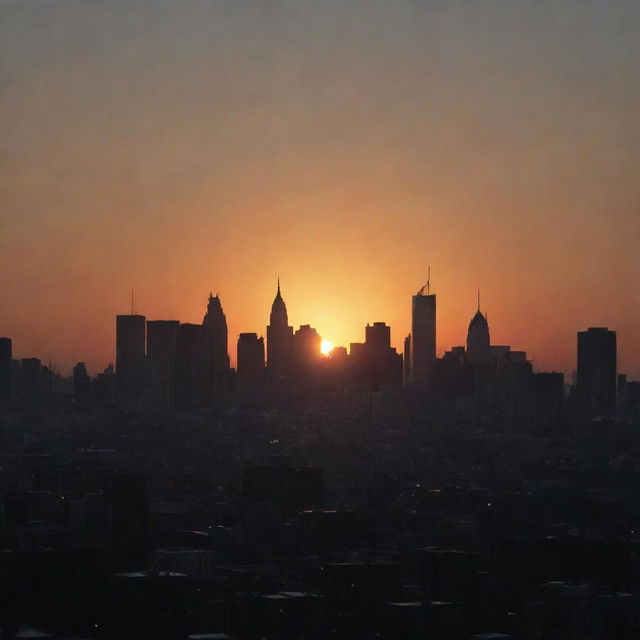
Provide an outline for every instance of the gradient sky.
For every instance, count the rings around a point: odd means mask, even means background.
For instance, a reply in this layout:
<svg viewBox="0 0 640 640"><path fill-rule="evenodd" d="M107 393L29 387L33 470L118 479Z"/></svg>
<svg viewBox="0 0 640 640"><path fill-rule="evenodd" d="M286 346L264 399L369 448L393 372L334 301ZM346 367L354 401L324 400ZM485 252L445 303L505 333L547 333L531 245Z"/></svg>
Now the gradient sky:
<svg viewBox="0 0 640 640"><path fill-rule="evenodd" d="M135 287L138 311L150 318L201 322L209 290L220 292L228 323L232 360L239 331L264 332L279 273L292 325L309 323L336 345L362 340L366 322L386 321L399 348L410 324L410 296L423 284L430 263L433 289L438 295L438 352L464 341L479 286L494 342L527 350L537 369L570 371L575 368L576 330L602 324L618 331L620 370L640 377L640 3L608 1L374 0L218 0L0 1L0 334L13 337L16 357L38 356L65 371L82 359L94 373L114 358L115 314L129 311L130 288Z"/></svg>

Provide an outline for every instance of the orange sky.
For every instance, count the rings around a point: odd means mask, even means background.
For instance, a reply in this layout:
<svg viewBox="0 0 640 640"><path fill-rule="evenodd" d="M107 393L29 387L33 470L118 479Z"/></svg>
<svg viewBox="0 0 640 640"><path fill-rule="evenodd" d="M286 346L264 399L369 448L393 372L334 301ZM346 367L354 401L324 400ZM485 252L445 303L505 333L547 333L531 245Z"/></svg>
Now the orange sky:
<svg viewBox="0 0 640 640"><path fill-rule="evenodd" d="M575 331L600 324L618 331L620 369L640 377L639 303L640 167L640 5L634 2L602 3L481 2L477 3L407 2L155 2L151 3L7 2L0 3L0 163L0 334L13 337L15 354L55 361L64 372L80 359L95 373L113 359L115 314L128 312L130 287L137 291L137 309L149 318L201 322L209 290L219 291L228 320L232 360L239 331L264 332L279 273L292 324L310 323L336 345L363 339L366 322L387 321L398 349L409 329L410 296L424 283L428 263L438 301L438 352L464 341L479 286L494 342L527 350L538 369L571 371L575 366Z"/></svg>

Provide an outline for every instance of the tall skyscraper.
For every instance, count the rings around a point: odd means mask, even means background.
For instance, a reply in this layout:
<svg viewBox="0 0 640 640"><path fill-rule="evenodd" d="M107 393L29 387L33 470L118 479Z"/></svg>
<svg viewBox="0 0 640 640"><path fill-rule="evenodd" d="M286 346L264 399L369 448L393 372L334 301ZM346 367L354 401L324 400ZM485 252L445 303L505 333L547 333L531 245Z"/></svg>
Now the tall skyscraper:
<svg viewBox="0 0 640 640"><path fill-rule="evenodd" d="M121 395L128 397L140 390L143 380L145 363L146 327L146 319L144 315L117 315L116 320L116 375L118 390Z"/></svg>
<svg viewBox="0 0 640 640"><path fill-rule="evenodd" d="M476 312L469 324L467 338L467 361L472 364L488 364L491 359L489 326L486 316L481 313L480 306L480 300L478 294L478 307Z"/></svg>
<svg viewBox="0 0 640 640"><path fill-rule="evenodd" d="M272 376L279 377L289 374L291 365L293 332L293 327L289 326L286 305L281 295L279 278L278 283L277 292L273 302L270 317L270 322L267 328L267 367Z"/></svg>
<svg viewBox="0 0 640 640"><path fill-rule="evenodd" d="M257 333L240 333L237 345L237 369L238 377L244 379L257 379L263 374L265 363L264 340L262 336L258 338Z"/></svg>
<svg viewBox="0 0 640 640"><path fill-rule="evenodd" d="M205 342L206 355L208 361L207 365L210 372L210 395L212 405L218 405L225 401L228 392L229 374L228 336L226 318L218 295L213 296L210 292L208 302L207 310L202 324Z"/></svg>
<svg viewBox="0 0 640 640"><path fill-rule="evenodd" d="M577 375L576 390L583 412L587 417L606 416L615 415L617 383L617 340L615 332L601 327L593 327L577 333Z"/></svg>
<svg viewBox="0 0 640 640"><path fill-rule="evenodd" d="M180 323L176 320L156 320L147 322L147 358L151 360L158 375L159 387L157 391L160 396L157 400L165 409L173 409L175 405L175 378L178 328Z"/></svg>
<svg viewBox="0 0 640 640"><path fill-rule="evenodd" d="M432 380L436 359L436 294L430 294L430 285L428 281L412 298L412 325L410 350L411 350L410 378L412 383L423 386L429 386Z"/></svg>
<svg viewBox="0 0 640 640"><path fill-rule="evenodd" d="M0 337L0 407L10 403L12 392L12 342L10 338L6 337Z"/></svg>

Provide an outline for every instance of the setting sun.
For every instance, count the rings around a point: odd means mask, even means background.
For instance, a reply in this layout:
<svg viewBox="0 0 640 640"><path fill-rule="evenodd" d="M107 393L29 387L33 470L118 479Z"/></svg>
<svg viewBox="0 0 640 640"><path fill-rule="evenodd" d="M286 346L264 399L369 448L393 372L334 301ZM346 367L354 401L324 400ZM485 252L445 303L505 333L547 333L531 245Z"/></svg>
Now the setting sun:
<svg viewBox="0 0 640 640"><path fill-rule="evenodd" d="M321 343L321 353L324 355L328 355L333 349L333 343L330 341L326 340L322 340Z"/></svg>

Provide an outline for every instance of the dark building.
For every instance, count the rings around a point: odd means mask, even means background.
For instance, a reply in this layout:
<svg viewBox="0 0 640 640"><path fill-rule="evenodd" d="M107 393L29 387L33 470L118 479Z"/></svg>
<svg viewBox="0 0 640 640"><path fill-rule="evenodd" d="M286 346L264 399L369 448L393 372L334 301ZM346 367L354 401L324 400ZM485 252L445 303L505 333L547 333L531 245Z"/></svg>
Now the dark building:
<svg viewBox="0 0 640 640"><path fill-rule="evenodd" d="M490 346L490 339L489 328L486 316L483 315L478 304L478 308L476 313L470 322L468 327L466 357L468 362L472 364L487 364L491 361Z"/></svg>
<svg viewBox="0 0 640 640"><path fill-rule="evenodd" d="M12 391L12 342L10 338L3 336L0 340L0 407L8 405L11 399Z"/></svg>
<svg viewBox="0 0 640 640"><path fill-rule="evenodd" d="M296 373L307 376L317 372L321 357L321 338L317 331L309 325L301 325L299 329L294 334L292 343L293 367Z"/></svg>
<svg viewBox="0 0 640 640"><path fill-rule="evenodd" d="M238 377L246 379L248 378L255 379L260 377L264 371L265 362L264 337L258 337L256 333L240 333L237 346L237 369Z"/></svg>
<svg viewBox="0 0 640 640"><path fill-rule="evenodd" d="M198 346L202 344L203 340L202 336L203 330L201 325L188 323L179 324L177 332L175 382L175 408L181 410L188 410L194 408L196 372L195 368Z"/></svg>
<svg viewBox="0 0 640 640"><path fill-rule="evenodd" d="M159 405L167 409L173 409L175 405L175 386L177 341L179 321L169 320L147 321L147 357L153 359L158 373L159 388L157 389Z"/></svg>
<svg viewBox="0 0 640 640"><path fill-rule="evenodd" d="M145 367L146 319L141 315L117 315L116 320L116 372L118 391L122 399L128 400L140 390Z"/></svg>
<svg viewBox="0 0 640 640"><path fill-rule="evenodd" d="M209 400L209 406L217 406L223 403L228 396L229 376L230 368L228 350L228 336L226 318L218 295L214 296L210 292L207 310L202 322L204 341L205 359L207 371Z"/></svg>
<svg viewBox="0 0 640 640"><path fill-rule="evenodd" d="M429 294L429 282L416 293L416 295L412 296L412 323L410 351L411 355L410 370L410 379L412 383L426 387L431 383L436 360L436 294Z"/></svg>
<svg viewBox="0 0 640 640"><path fill-rule="evenodd" d="M289 326L286 305L281 295L279 279L278 286L276 295L273 302L270 317L270 322L267 328L267 366L270 373L273 377L281 377L289 374L291 365L293 333L293 327Z"/></svg>
<svg viewBox="0 0 640 640"><path fill-rule="evenodd" d="M605 328L596 327L577 333L577 377L576 388L578 399L582 412L586 417L611 416L615 414L616 404L617 378L617 356L616 333Z"/></svg>
<svg viewBox="0 0 640 640"><path fill-rule="evenodd" d="M383 322L376 322L365 327L365 344L351 343L351 365L354 382L373 386L395 384L401 384L403 379L403 365L402 358L391 345L390 334L390 327Z"/></svg>

